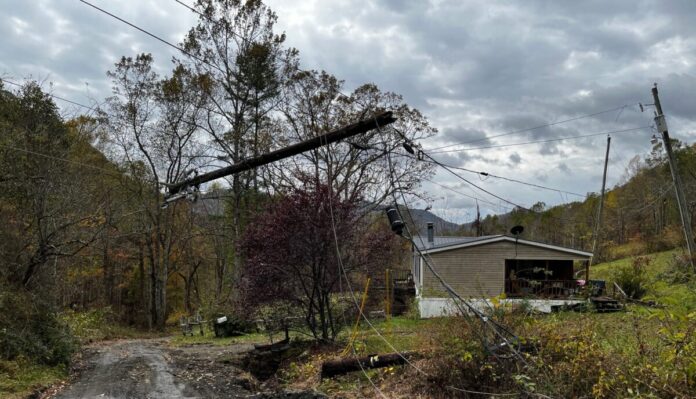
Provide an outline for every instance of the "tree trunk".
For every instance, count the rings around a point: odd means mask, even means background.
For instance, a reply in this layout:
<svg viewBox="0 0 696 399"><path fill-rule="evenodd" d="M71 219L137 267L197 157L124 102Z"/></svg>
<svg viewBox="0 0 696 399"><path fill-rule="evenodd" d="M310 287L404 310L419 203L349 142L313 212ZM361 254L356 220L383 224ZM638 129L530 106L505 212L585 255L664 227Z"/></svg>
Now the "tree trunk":
<svg viewBox="0 0 696 399"><path fill-rule="evenodd" d="M359 371L364 369L368 369L392 366L405 364L407 359L414 356L415 352L408 352L403 354L395 353L380 355L371 355L366 357L331 360L324 362L321 369L321 378L325 378L348 373L348 372Z"/></svg>

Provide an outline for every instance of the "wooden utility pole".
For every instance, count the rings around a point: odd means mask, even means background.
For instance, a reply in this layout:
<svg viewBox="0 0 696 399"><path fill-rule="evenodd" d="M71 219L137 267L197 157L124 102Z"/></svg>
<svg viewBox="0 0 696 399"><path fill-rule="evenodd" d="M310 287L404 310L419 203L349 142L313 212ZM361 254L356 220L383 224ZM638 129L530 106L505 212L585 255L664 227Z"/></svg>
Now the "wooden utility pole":
<svg viewBox="0 0 696 399"><path fill-rule="evenodd" d="M696 252L690 217L687 207L686 199L683 191L682 182L679 174L676 160L674 156L669 135L665 117L661 105L658 94L657 85L652 88L652 93L654 100L654 105L656 109L655 123L658 130L662 136L663 143L668 160L672 177L674 183L677 201L678 205L690 259L689 260L692 267L696 268L694 261L694 256Z"/></svg>
<svg viewBox="0 0 696 399"><path fill-rule="evenodd" d="M607 135L607 145L603 172L603 176L600 200L599 205L595 227L593 237L592 253L593 255L590 260L587 264L586 270L586 274L585 278L589 280L589 267L592 263L594 258L594 254L596 250L598 239L601 229L601 222L603 210L603 206L605 193L607 172L608 162L610 150L611 137Z"/></svg>
<svg viewBox="0 0 696 399"><path fill-rule="evenodd" d="M300 142L274 151L241 161L232 165L179 182L168 185L168 194L170 201L178 199L176 195L186 188L191 187L195 187L203 183L256 168L276 161L333 143L360 134L367 132L373 129L382 127L392 123L397 120L392 116L392 111L387 111L375 116L341 128L328 133L305 140Z"/></svg>

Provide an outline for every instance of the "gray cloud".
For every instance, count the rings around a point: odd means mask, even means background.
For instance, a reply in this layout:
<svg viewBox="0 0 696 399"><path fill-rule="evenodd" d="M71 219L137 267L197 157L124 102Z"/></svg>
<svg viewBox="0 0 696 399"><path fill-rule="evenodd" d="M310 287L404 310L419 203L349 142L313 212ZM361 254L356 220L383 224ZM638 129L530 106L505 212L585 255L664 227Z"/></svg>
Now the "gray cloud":
<svg viewBox="0 0 696 399"><path fill-rule="evenodd" d="M514 152L515 153L510 154L509 159L510 163L514 168L514 166L519 164L522 162L522 158L521 157L518 153Z"/></svg>
<svg viewBox="0 0 696 399"><path fill-rule="evenodd" d="M422 110L442 133L422 144L426 149L476 140L473 144L445 148L487 147L621 130L652 124L652 109L640 114L637 103L651 103L650 88L657 81L672 135L686 142L696 141L696 121L692 115L696 105L696 8L691 0L665 2L657 0L559 2L551 0L497 3L450 0L307 0L301 1L267 0L279 17L278 29L286 31L289 45L299 48L303 67L326 70L345 80L347 90L369 81L381 88L403 94L406 101ZM111 91L104 74L120 56L152 51L161 73L165 74L176 51L78 2L8 0L0 3L0 74L4 77L45 77L54 82L54 93L82 102L106 97ZM598 191L606 135L520 146L442 153L436 158L446 163L544 184L576 192ZM144 1L112 2L93 0L97 4L177 43L196 20L190 12L173 1ZM613 133L609 185L618 182L625 166L634 155L649 152L650 129ZM501 196L528 205L541 201L552 204L567 200L557 194L490 180L479 183ZM619 107L626 107L590 117L500 137L492 137L504 133L556 122ZM449 199L449 207L471 208L471 202ZM442 170L435 179L448 185L456 182ZM472 189L480 198L500 203L486 194ZM443 191L431 186L429 190L446 199ZM501 208L487 204L486 212L498 212ZM434 208L444 208L443 198L434 202Z"/></svg>

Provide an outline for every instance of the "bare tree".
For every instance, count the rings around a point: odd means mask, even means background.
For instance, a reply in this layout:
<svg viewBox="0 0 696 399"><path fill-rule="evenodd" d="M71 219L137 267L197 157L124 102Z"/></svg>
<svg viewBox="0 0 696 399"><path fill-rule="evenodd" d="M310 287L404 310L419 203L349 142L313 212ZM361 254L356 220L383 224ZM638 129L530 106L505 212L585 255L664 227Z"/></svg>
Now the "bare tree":
<svg viewBox="0 0 696 399"><path fill-rule="evenodd" d="M131 179L127 186L137 198L145 216L140 221L140 229L149 266L150 284L150 312L151 324L163 329L166 318L166 290L172 258L178 236L176 215L178 203L166 208L162 207L162 195L166 186L182 179L199 165L200 149L196 144L196 127L201 116L205 93L209 86L206 77L192 73L181 66L175 67L170 78L160 79L152 69L153 58L148 54L141 54L135 58L123 57L108 74L114 82L114 95L109 102L109 121L114 143L118 148L124 167Z"/></svg>
<svg viewBox="0 0 696 399"><path fill-rule="evenodd" d="M402 97L393 93L380 91L373 83L360 86L348 95L342 94L343 82L326 72L302 71L294 74L291 84L287 85L282 106L282 117L279 123L285 143L316 136L349 123L367 118L386 110L392 111L398 120L393 126L377 129L353 139L349 145L345 143L334 144L305 153L300 156L280 164L273 169L273 177L278 191L298 185L298 174L309 174L323 181L330 181L332 187L344 201L364 201L370 204L379 204L389 198L395 189L401 191L413 191L419 186L421 179L433 173L433 164L418 161L416 155L404 152L402 146L405 141L415 141L432 136L436 131L419 111L405 104ZM386 157L387 152L403 155L392 157L393 171Z"/></svg>

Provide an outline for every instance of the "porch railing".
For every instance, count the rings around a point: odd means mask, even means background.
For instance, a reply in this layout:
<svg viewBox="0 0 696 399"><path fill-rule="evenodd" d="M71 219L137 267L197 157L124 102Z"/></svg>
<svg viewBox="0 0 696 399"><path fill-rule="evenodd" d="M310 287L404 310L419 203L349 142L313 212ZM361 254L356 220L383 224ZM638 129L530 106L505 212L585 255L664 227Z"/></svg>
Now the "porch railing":
<svg viewBox="0 0 696 399"><path fill-rule="evenodd" d="M505 292L508 297L530 297L553 298L564 298L579 294L579 288L576 280L538 280L516 279L514 280L506 279L505 284Z"/></svg>

